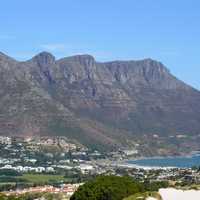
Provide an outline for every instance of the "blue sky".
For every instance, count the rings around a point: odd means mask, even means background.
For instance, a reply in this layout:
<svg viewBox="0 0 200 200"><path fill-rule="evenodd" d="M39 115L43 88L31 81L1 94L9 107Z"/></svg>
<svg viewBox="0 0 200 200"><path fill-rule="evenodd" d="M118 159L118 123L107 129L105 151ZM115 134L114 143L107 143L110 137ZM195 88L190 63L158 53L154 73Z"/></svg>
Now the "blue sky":
<svg viewBox="0 0 200 200"><path fill-rule="evenodd" d="M104 0L7 0L1 1L0 14L0 50L19 60L24 60L28 59L40 51L48 51L54 54L57 58L77 54L91 54L95 56L98 61L135 59L150 58L156 59L164 63L176 76L197 88L200 89L200 81L199 77L200 71L200 61L199 57L200 51L200 0Z"/></svg>

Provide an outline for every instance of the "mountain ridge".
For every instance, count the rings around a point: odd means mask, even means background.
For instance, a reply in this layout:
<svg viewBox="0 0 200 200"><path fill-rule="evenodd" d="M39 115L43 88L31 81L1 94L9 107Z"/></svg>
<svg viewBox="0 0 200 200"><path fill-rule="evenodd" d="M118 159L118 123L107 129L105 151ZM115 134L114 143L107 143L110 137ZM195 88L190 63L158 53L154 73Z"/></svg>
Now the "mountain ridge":
<svg viewBox="0 0 200 200"><path fill-rule="evenodd" d="M160 62L150 59L123 61L99 62L92 56L87 54L83 55L78 55L57 59L50 53L46 52L42 52L27 61L17 61L0 52L0 82L1 86L0 93L0 134L21 135L64 135L77 140L84 144L97 147L116 147L125 146L148 135L156 134L167 139L169 135L185 134L189 136L197 136L200 127L199 123L200 119L200 92L172 75L168 69ZM198 148L198 144L193 144L194 149Z"/></svg>

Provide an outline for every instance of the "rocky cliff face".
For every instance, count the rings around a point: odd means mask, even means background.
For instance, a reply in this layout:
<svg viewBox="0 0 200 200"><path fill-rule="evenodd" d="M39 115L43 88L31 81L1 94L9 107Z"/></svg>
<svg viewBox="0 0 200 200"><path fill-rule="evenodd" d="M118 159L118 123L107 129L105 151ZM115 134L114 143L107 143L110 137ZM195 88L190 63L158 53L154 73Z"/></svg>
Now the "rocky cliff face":
<svg viewBox="0 0 200 200"><path fill-rule="evenodd" d="M174 77L165 66L158 62L150 59L146 59L138 61L116 61L104 63L96 62L92 56L88 55L79 55L56 60L54 56L47 52L42 52L26 62L19 62L1 53L0 60L0 134L21 135L65 135L77 139L81 142L87 144L94 144L97 146L114 146L114 144L123 145L127 140L138 136L154 133L163 136L177 134L179 133L193 135L197 135L200 128L200 93L196 90Z"/></svg>

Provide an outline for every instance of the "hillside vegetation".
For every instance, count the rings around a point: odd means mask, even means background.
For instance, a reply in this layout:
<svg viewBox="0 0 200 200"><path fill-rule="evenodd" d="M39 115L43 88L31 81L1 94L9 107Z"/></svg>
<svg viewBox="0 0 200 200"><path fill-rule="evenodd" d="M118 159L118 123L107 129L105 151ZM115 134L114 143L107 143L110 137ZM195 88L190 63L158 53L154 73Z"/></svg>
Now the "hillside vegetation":
<svg viewBox="0 0 200 200"><path fill-rule="evenodd" d="M145 184L134 181L133 178L129 177L106 176L99 176L93 180L89 181L78 189L70 199L71 200L121 200L127 197L129 197L130 198L124 200L135 200L135 198L141 196L139 197L154 196L159 197L156 192L157 192L160 187L166 186L167 188L167 185L161 182L154 182L152 187L150 182Z"/></svg>

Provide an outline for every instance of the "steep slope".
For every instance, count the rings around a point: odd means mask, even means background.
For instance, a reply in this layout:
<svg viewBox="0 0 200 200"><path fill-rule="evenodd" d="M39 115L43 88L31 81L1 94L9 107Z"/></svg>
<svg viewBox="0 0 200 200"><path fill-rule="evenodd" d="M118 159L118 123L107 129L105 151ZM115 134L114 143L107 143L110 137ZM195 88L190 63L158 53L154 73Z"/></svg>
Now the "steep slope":
<svg viewBox="0 0 200 200"><path fill-rule="evenodd" d="M187 133L191 133L198 134L199 114L200 109L199 104L200 97L199 92L174 77L165 66L158 62L148 59L140 61L118 61L106 63L96 63L93 57L86 55L62 59L57 62L60 67L62 76L60 87L59 97L63 104L69 107L80 115L87 116L112 126L125 129L136 134L155 132L161 134L166 134L178 132ZM62 88L67 88L66 93ZM187 123L183 122L187 119ZM67 101L63 99L68 99Z"/></svg>
<svg viewBox="0 0 200 200"><path fill-rule="evenodd" d="M1 55L0 58L0 83L1 87L0 94L0 134L10 134L29 135L40 134L44 132L43 125L46 126L49 120L49 117L54 115L57 110L61 113L63 118L72 115L69 111L60 104L53 100L46 90L45 91L35 79L30 72L29 64L28 66L27 63L20 63L8 57Z"/></svg>
<svg viewBox="0 0 200 200"><path fill-rule="evenodd" d="M97 147L108 146L112 148L116 145L125 145L133 139L142 138L146 135L151 135L156 134L162 137L167 137L173 135L179 135L198 136L200 127L200 93L196 90L179 80L171 74L167 68L159 62L150 59L146 59L139 61L116 61L104 63L96 62L92 56L88 55L79 55L56 60L54 56L47 52L42 52L26 62L19 62L1 53L0 60L0 134L21 135L65 135L69 137L74 138L85 144L89 144ZM199 145L194 145L196 149Z"/></svg>
<svg viewBox="0 0 200 200"><path fill-rule="evenodd" d="M52 70L57 67L54 60L54 57L48 53L44 52L25 62L18 62L1 53L0 62L0 82L1 86L0 95L0 134L5 135L15 135L20 136L31 135L65 135L71 138L80 139L85 144L93 144L103 148L104 146L116 143L115 139L108 136L110 131L105 128L102 124L92 122L88 119L81 119L60 102L56 97L58 80L55 83L54 77L58 74Z"/></svg>

